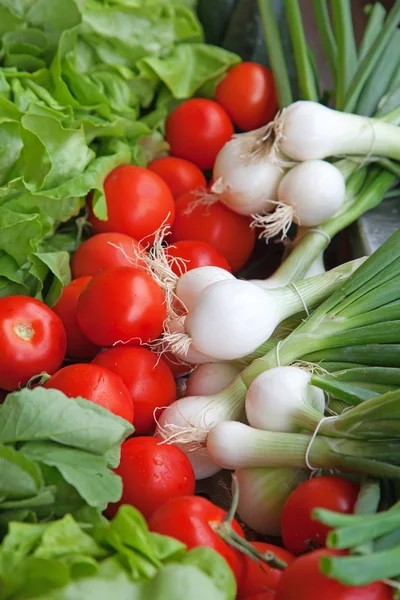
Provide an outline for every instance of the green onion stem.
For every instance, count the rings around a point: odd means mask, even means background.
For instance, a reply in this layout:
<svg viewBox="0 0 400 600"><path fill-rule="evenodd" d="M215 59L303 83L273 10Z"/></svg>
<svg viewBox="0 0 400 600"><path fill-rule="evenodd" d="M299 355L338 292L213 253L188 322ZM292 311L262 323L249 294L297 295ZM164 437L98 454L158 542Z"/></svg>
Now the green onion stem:
<svg viewBox="0 0 400 600"><path fill-rule="evenodd" d="M358 60L353 28L352 21L351 4L350 0L333 0L331 3L335 38L337 43L338 57L338 61L336 83L336 95L335 108L338 110L343 110L345 96L350 82L356 69Z"/></svg>
<svg viewBox="0 0 400 600"><path fill-rule="evenodd" d="M368 6L369 10L369 17L359 48L359 56L360 60L363 59L379 34L383 27L386 15L386 10L378 1L374 4Z"/></svg>
<svg viewBox="0 0 400 600"><path fill-rule="evenodd" d="M333 79L336 80L337 74L337 45L332 28L327 4L327 0L313 0L314 12L322 43L323 49L329 64Z"/></svg>
<svg viewBox="0 0 400 600"><path fill-rule="evenodd" d="M278 95L280 108L282 109L291 104L293 100L289 77L284 55L282 44L274 10L274 4L273 0L258 0L258 4L263 28L265 41Z"/></svg>
<svg viewBox="0 0 400 600"><path fill-rule="evenodd" d="M319 102L319 95L314 74L309 55L304 32L298 0L285 0L286 15L288 22L300 86L302 93L303 99Z"/></svg>

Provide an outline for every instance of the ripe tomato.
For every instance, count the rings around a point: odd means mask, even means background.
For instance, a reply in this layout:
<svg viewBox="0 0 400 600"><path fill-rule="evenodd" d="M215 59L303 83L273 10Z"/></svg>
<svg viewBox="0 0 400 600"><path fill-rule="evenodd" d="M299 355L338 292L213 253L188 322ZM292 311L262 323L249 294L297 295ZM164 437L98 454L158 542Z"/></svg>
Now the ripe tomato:
<svg viewBox="0 0 400 600"><path fill-rule="evenodd" d="M162 357L164 362L168 365L172 373L175 378L183 377L189 373L193 370L194 366L183 362L176 356L172 352L168 352L168 351L163 353Z"/></svg>
<svg viewBox="0 0 400 600"><path fill-rule="evenodd" d="M176 385L172 374L165 362L152 352L142 347L126 346L121 346L108 349L101 353L94 359L93 364L100 365L112 371L121 377L129 391L134 404L135 414L135 430L137 434L147 434L153 432L155 428L154 412L155 408L169 406L176 398ZM161 411L157 411L157 416L161 415Z"/></svg>
<svg viewBox="0 0 400 600"><path fill-rule="evenodd" d="M234 132L232 123L228 115L222 107L212 100L195 98L181 103L168 117L166 123L166 140L169 144L171 155L182 158L192 162L203 170L212 169L216 157L219 152L226 142L230 140Z"/></svg>
<svg viewBox="0 0 400 600"><path fill-rule="evenodd" d="M186 160L175 157L169 156L156 159L146 167L163 179L170 189L174 198L178 197L184 193L206 186L206 180L204 175L200 169L194 164Z"/></svg>
<svg viewBox="0 0 400 600"><path fill-rule="evenodd" d="M136 437L130 439L122 444L120 465L114 470L122 478L123 486L123 491L121 499L118 503L109 505L106 512L111 518L115 515L119 506L123 504L130 504L139 510L147 519L160 507L173 497L193 495L195 491L195 478L193 469L187 456L176 446L167 444L160 444L158 440L152 437Z"/></svg>
<svg viewBox="0 0 400 600"><path fill-rule="evenodd" d="M129 392L121 378L114 373L105 368L96 365L88 364L73 364L65 367L56 372L44 385L45 388L56 389L60 390L67 396L71 398L75 398L79 396L91 401L100 406L105 408L114 414L132 423L134 416L134 409L132 400Z"/></svg>
<svg viewBox="0 0 400 600"><path fill-rule="evenodd" d="M185 240L176 242L172 245L166 248L166 256L176 258L183 260L171 263L171 268L174 273L179 276L186 272L198 267L207 266L216 266L231 271L231 267L225 257L220 254L208 243L197 240Z"/></svg>
<svg viewBox="0 0 400 600"><path fill-rule="evenodd" d="M339 556L346 553L342 551L325 549L319 549L298 558L285 569L278 585L274 600L393 600L393 593L391 588L380 581L363 586L354 587L345 585L321 573L320 568L320 559L325 556Z"/></svg>
<svg viewBox="0 0 400 600"><path fill-rule="evenodd" d="M135 345L153 340L161 334L166 316L166 308L164 295L162 290L149 274L142 270L132 267L117 267L99 273L91 280L82 293L78 301L77 318L79 326L83 332L91 341L99 346L109 346L119 343L127 343Z"/></svg>
<svg viewBox="0 0 400 600"><path fill-rule="evenodd" d="M259 128L266 124L273 119L278 109L278 101L273 76L269 70L260 64L252 62L244 62L232 67L218 85L216 91L215 99L225 110L237 127L244 131L248 131Z"/></svg>
<svg viewBox="0 0 400 600"><path fill-rule="evenodd" d="M289 497L283 509L281 532L283 541L286 548L295 554L300 554L310 549L310 545L324 546L330 528L313 519L311 514L315 508L322 508L343 513L352 513L358 496L359 486L349 480L335 476L321 476L306 481L300 484Z"/></svg>
<svg viewBox="0 0 400 600"><path fill-rule="evenodd" d="M81 244L72 257L71 262L72 277L76 278L84 276L93 276L102 271L118 266L138 266L142 263L137 258L136 254L145 248L138 242L130 236L121 233L111 232L106 233L101 233L93 236Z"/></svg>
<svg viewBox="0 0 400 600"><path fill-rule="evenodd" d="M64 327L60 319L54 311L38 300L23 296L10 296L0 298L0 387L8 391L12 391L27 383L30 378L43 372L53 374L60 366L65 356L67 340Z"/></svg>
<svg viewBox="0 0 400 600"><path fill-rule="evenodd" d="M199 205L190 210L191 205L194 201L194 197L190 192L181 196L176 203L176 217L171 233L171 241L192 240L200 240L208 243L227 260L231 267L233 272L237 271L246 263L252 252L256 241L256 231L250 228L251 218L240 215L232 211L219 202L209 205Z"/></svg>
<svg viewBox="0 0 400 600"><path fill-rule="evenodd" d="M212 528L211 524L220 524L226 516L226 511L201 496L189 496L175 498L167 502L153 513L149 521L149 529L163 535L171 536L181 541L190 549L201 546L210 547L224 557L230 566L236 578L238 586L243 576L244 568L244 560L242 554L222 540ZM231 524L236 533L244 538L244 534L239 524L235 519Z"/></svg>
<svg viewBox="0 0 400 600"><path fill-rule="evenodd" d="M53 307L54 312L59 316L65 328L67 336L67 344L66 355L71 358L84 359L90 359L99 351L99 347L92 343L82 332L77 322L76 315L78 300L81 293L91 279L91 277L80 277L63 288L61 296L57 303Z"/></svg>
<svg viewBox="0 0 400 600"><path fill-rule="evenodd" d="M283 572L281 570L269 567L266 563L262 565L256 562L249 557L244 556L245 566L244 575L238 593L238 599L243 600L248 597L260 593L270 594L271 600L273 600L273 593L276 589ZM250 544L262 553L271 552L288 565L295 559L293 555L287 551L277 546L261 542L253 542ZM267 594L264 598L268 598Z"/></svg>
<svg viewBox="0 0 400 600"><path fill-rule="evenodd" d="M109 174L105 181L104 186L107 208L107 220L103 221L97 218L89 205L89 219L95 233L112 232L124 233L138 240L151 244L154 240L154 235L161 225L171 225L173 221L175 208L172 194L165 182L157 175L148 170L141 167L128 165L116 168Z"/></svg>

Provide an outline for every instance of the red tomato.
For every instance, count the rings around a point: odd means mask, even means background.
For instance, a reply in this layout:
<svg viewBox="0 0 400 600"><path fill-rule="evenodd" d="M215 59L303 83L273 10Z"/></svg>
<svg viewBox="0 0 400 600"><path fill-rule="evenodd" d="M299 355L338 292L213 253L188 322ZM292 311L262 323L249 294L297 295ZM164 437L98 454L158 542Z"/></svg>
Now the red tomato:
<svg viewBox="0 0 400 600"><path fill-rule="evenodd" d="M102 233L93 236L81 244L72 257L71 262L72 277L76 278L84 276L93 276L102 271L118 266L137 266L142 262L137 260L136 253L144 250L143 246L133 238L124 234L114 232Z"/></svg>
<svg viewBox="0 0 400 600"><path fill-rule="evenodd" d="M273 76L269 70L260 64L251 62L243 62L230 69L217 87L215 99L225 110L237 127L244 131L248 131L259 128L266 124L273 119L278 109L278 101Z"/></svg>
<svg viewBox="0 0 400 600"><path fill-rule="evenodd" d="M228 115L222 107L212 100L195 98L181 103L168 117L166 123L166 140L170 146L171 155L182 158L192 162L203 170L212 169L216 157L219 152L226 142L230 140L234 132L232 123Z"/></svg>
<svg viewBox="0 0 400 600"><path fill-rule="evenodd" d="M145 434L153 432L155 428L154 410L159 407L164 407L172 403L176 398L176 385L172 374L165 362L152 352L144 348L131 346L121 346L108 349L101 353L94 359L93 363L105 367L120 376L131 394L135 410L135 430L137 434ZM161 411L157 411L157 415L161 415Z"/></svg>
<svg viewBox="0 0 400 600"><path fill-rule="evenodd" d="M234 273L238 271L248 260L253 250L256 239L256 231L250 228L251 218L240 215L232 211L219 202L209 205L197 205L190 213L186 214L195 198L190 192L181 196L176 203L176 217L172 230L171 241L190 240L200 240L208 243L228 261Z"/></svg>
<svg viewBox="0 0 400 600"><path fill-rule="evenodd" d="M99 346L109 346L119 343L127 343L135 345L153 340L161 334L166 316L165 298L162 290L149 274L142 270L132 267L116 267L100 273L91 280L82 293L78 301L77 320L82 331L91 341Z"/></svg>
<svg viewBox="0 0 400 600"><path fill-rule="evenodd" d="M152 437L136 437L124 442L121 447L121 461L115 472L122 478L123 486L123 491L121 499L118 503L109 505L107 513L111 518L115 515L119 506L123 504L130 504L139 510L147 519L160 507L173 497L193 495L195 491L195 478L193 469L189 460L182 450L173 445L167 444L160 444L159 440Z"/></svg>
<svg viewBox="0 0 400 600"><path fill-rule="evenodd" d="M91 364L73 364L65 367L56 372L44 385L45 388L57 389L63 392L67 396L71 398L75 398L79 396L91 401L100 406L105 408L114 414L132 423L134 416L134 409L132 400L129 392L121 378L109 370L100 366Z"/></svg>
<svg viewBox="0 0 400 600"><path fill-rule="evenodd" d="M99 347L92 343L82 332L77 322L76 315L78 300L81 293L91 279L91 277L80 277L63 288L61 296L57 303L53 307L54 312L59 316L65 328L67 336L67 346L66 355L71 358L86 359L90 359L99 351Z"/></svg>
<svg viewBox="0 0 400 600"><path fill-rule="evenodd" d="M110 232L124 233L136 239L151 244L154 240L154 235L161 225L172 225L175 210L173 197L166 183L157 175L146 169L136 166L122 166L113 170L105 180L104 186L107 208L107 221L103 221L94 216L89 205L89 219L95 233Z"/></svg>
<svg viewBox="0 0 400 600"><path fill-rule="evenodd" d="M206 180L201 170L194 164L186 160L175 157L170 156L158 158L147 165L146 167L163 179L170 189L174 198L178 197L184 193L206 186Z"/></svg>
<svg viewBox="0 0 400 600"><path fill-rule="evenodd" d="M322 508L341 513L352 513L359 493L359 486L349 480L335 476L321 476L306 481L300 484L289 497L283 509L281 532L283 541L286 548L295 554L300 554L310 549L310 545L324 546L330 528L313 519L311 514L315 508Z"/></svg>
<svg viewBox="0 0 400 600"><path fill-rule="evenodd" d="M226 515L226 511L204 498L199 496L176 497L166 503L153 513L149 521L149 529L163 535L171 536L181 541L190 549L201 546L212 548L225 558L232 570L239 585L243 576L244 568L244 560L242 554L222 540L216 532L212 529L211 525L221 523ZM244 539L244 534L239 524L235 519L231 526Z"/></svg>
<svg viewBox="0 0 400 600"><path fill-rule="evenodd" d="M346 553L342 551L325 549L319 549L298 558L285 569L278 585L274 600L393 600L393 593L390 587L381 582L377 582L363 586L354 587L345 585L321 573L320 568L320 559L325 556L339 556Z"/></svg>
<svg viewBox="0 0 400 600"><path fill-rule="evenodd" d="M238 593L238 599L243 600L248 597L261 593L261 597L269 598L268 593L272 600L283 571L269 567L265 562L262 566L249 557L244 556L245 566L244 575ZM250 544L262 553L271 552L288 565L296 558L286 550L270 544L261 542L253 542Z"/></svg>
<svg viewBox="0 0 400 600"><path fill-rule="evenodd" d="M53 374L60 366L65 356L67 340L64 327L60 319L54 311L38 300L23 296L10 296L0 298L0 387L8 391L13 391L27 383L30 378L43 372Z"/></svg>
<svg viewBox="0 0 400 600"><path fill-rule="evenodd" d="M249 596L245 596L242 600L274 600L275 598L275 592L273 591L264 590L255 594L253 594Z"/></svg>
<svg viewBox="0 0 400 600"><path fill-rule="evenodd" d="M166 248L166 256L184 260L171 263L171 268L174 273L179 276L186 272L198 267L207 266L216 266L231 271L231 267L225 257L220 254L208 243L196 240L185 240L176 242L172 245Z"/></svg>

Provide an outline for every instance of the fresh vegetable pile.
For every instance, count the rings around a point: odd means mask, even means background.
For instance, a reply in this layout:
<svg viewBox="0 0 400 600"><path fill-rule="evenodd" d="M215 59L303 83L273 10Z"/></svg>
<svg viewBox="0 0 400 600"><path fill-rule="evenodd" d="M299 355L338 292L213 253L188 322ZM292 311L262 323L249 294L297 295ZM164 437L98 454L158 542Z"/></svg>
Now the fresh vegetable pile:
<svg viewBox="0 0 400 600"><path fill-rule="evenodd" d="M0 161L0 600L127 598L238 600L356 600L394 600L400 593L398 518L400 463L400 232L396 232L372 256L344 262L323 259L333 237L386 197L397 193L400 155L399 45L400 0L387 12L379 2L367 8L367 24L359 46L355 45L350 0L313 1L314 15L332 77L332 90L321 89L313 54L306 42L298 0L235 0L214 5L206 0L22 0L16 3L0 0L0 137L3 149ZM273 273L276 249L280 243L281 266Z"/></svg>

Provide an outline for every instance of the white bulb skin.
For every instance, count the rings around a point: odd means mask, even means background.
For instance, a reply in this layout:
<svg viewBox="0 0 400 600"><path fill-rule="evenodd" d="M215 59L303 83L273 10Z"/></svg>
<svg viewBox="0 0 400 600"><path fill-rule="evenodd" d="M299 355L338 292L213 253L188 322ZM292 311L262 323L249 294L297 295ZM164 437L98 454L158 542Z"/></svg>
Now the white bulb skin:
<svg viewBox="0 0 400 600"><path fill-rule="evenodd" d="M173 352L174 356L181 361L190 365L194 365L198 364L209 363L216 361L217 360L199 351L192 344L186 352ZM177 319L170 321L169 326L169 331L172 333L185 333L185 321L186 317L183 316Z"/></svg>
<svg viewBox="0 0 400 600"><path fill-rule="evenodd" d="M281 122L282 136L279 140L279 150L289 158L298 161L321 159L344 154L349 155L367 155L371 153L389 157L398 158L399 138L398 127L375 119L334 110L315 102L309 101L298 101L287 107L281 116Z"/></svg>
<svg viewBox="0 0 400 600"><path fill-rule="evenodd" d="M220 360L233 360L241 358L252 352L268 339L280 321L281 310L276 299L258 287L248 282L239 280L221 281L211 285L201 293L193 309L186 318L185 328L197 350Z"/></svg>
<svg viewBox="0 0 400 600"><path fill-rule="evenodd" d="M175 291L177 297L181 300L189 312L192 309L201 292L207 287L213 283L225 280L235 279L234 275L222 268L214 266L206 266L193 269L183 274L178 280Z"/></svg>
<svg viewBox="0 0 400 600"><path fill-rule="evenodd" d="M188 396L174 402L165 409L159 417L155 436L165 438L178 432L177 428L181 428L183 434L187 439L190 435L189 429L193 429L193 441L199 440L199 433L204 432L204 441L207 435L207 431L211 429L219 422L225 418L226 404L220 403L210 398L199 396ZM196 479L202 479L209 477L218 472L221 468L210 458L205 444L197 449L193 449L193 444L179 443L179 437L171 438L171 443L177 446L187 455L194 469ZM169 428L171 425L176 427Z"/></svg>
<svg viewBox="0 0 400 600"><path fill-rule="evenodd" d="M275 205L267 200L276 200L278 184L284 172L281 168L269 161L267 153L253 156L254 158L245 156L250 154L251 148L249 144L251 134L254 143L262 137L263 129L247 134L240 134L225 144L217 156L214 166L213 173L214 186L210 189L217 194L220 201L233 211L246 216L257 213L270 212L274 209Z"/></svg>
<svg viewBox="0 0 400 600"><path fill-rule="evenodd" d="M252 455L249 459L248 454L253 452L254 448L257 443L256 431L248 425L235 421L226 421L218 424L210 431L207 440L207 449L210 457L220 468L233 470L240 468L253 466L264 466L262 457L258 458L259 463L254 465Z"/></svg>
<svg viewBox="0 0 400 600"><path fill-rule="evenodd" d="M345 180L340 172L334 165L322 160L308 160L294 167L282 178L278 190L278 202L293 206L295 212L294 221L302 226L311 227L321 224L335 215L343 205L346 194Z"/></svg>
<svg viewBox="0 0 400 600"><path fill-rule="evenodd" d="M323 391L309 384L311 375L302 369L289 366L283 366L270 369L264 372L254 379L247 392L245 404L246 414L249 424L256 429L285 432L292 432L298 429L293 420L296 411L310 406L320 413L322 418L325 408L325 399Z"/></svg>
<svg viewBox="0 0 400 600"><path fill-rule="evenodd" d="M237 511L240 518L246 525L259 534L273 536L279 536L281 532L281 518L285 502L297 486L308 478L307 472L303 470L288 468L264 467L266 468L254 467L255 468L237 469L235 473L240 491Z"/></svg>
<svg viewBox="0 0 400 600"><path fill-rule="evenodd" d="M241 371L241 367L228 363L219 362L215 363L207 363L199 365L188 378L186 388L186 394L189 396L201 395L202 396L207 396L218 393L226 387L238 376Z"/></svg>

